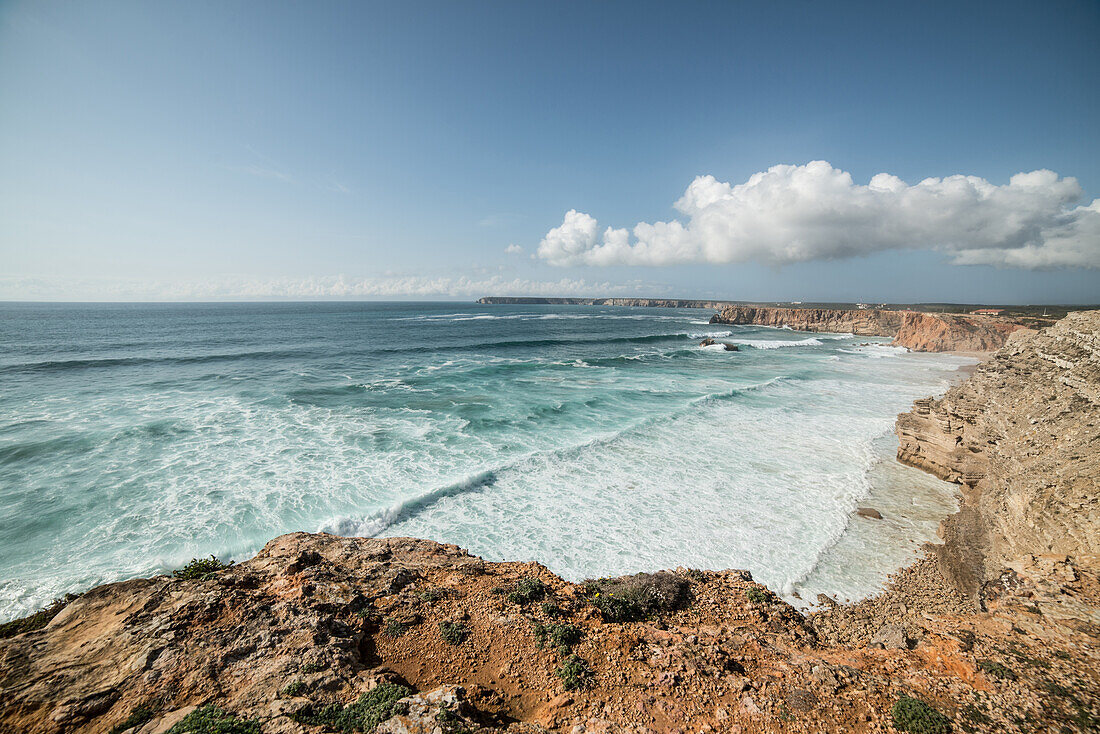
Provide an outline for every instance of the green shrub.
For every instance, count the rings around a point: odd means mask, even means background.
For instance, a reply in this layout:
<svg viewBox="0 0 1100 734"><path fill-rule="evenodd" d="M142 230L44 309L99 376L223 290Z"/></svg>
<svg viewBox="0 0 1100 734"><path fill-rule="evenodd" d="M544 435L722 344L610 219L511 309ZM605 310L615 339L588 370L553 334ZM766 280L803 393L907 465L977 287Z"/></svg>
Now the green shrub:
<svg viewBox="0 0 1100 734"><path fill-rule="evenodd" d="M295 681L282 688L281 695L289 697L296 697L304 695L308 689L308 687L303 681Z"/></svg>
<svg viewBox="0 0 1100 734"><path fill-rule="evenodd" d="M128 730L139 726L151 720L156 715L156 709L148 705L142 704L132 708L127 718L110 729L108 734L120 734Z"/></svg>
<svg viewBox="0 0 1100 734"><path fill-rule="evenodd" d="M746 592L746 596L751 603L758 604L762 604L769 601L769 595L763 590L757 587L752 587Z"/></svg>
<svg viewBox="0 0 1100 734"><path fill-rule="evenodd" d="M296 722L309 725L320 726L342 732L370 732L379 724L396 715L404 712L404 707L397 702L413 693L409 687L382 680L377 686L359 697L355 703L345 706L335 703L318 708L309 706L289 717Z"/></svg>
<svg viewBox="0 0 1100 734"><path fill-rule="evenodd" d="M680 576L666 572L644 573L613 579L603 579L588 582L585 587L589 602L599 610L604 620L611 622L624 622L639 621L684 607L690 603L690 584Z"/></svg>
<svg viewBox="0 0 1100 734"><path fill-rule="evenodd" d="M986 659L978 660L978 667L984 672L995 677L1008 680L1016 680L1017 676L1015 672L1006 666L998 662Z"/></svg>
<svg viewBox="0 0 1100 734"><path fill-rule="evenodd" d="M448 621L439 623L440 632L443 639L450 644L457 646L466 640L472 630L464 622L456 622Z"/></svg>
<svg viewBox="0 0 1100 734"><path fill-rule="evenodd" d="M326 668L326 664L322 662L306 662L308 663L303 663L298 666L298 672L305 674L310 674L318 672Z"/></svg>
<svg viewBox="0 0 1100 734"><path fill-rule="evenodd" d="M78 599L80 595L66 594L63 598L55 599L50 606L40 610L26 617L10 621L0 625L0 639L6 639L26 632L38 630L43 628L72 601Z"/></svg>
<svg viewBox="0 0 1100 734"><path fill-rule="evenodd" d="M536 622L533 626L533 630L540 648L546 647L548 644L559 649L564 647L567 651L574 645L578 643L583 636L583 632L581 628L569 623L555 624L544 624Z"/></svg>
<svg viewBox="0 0 1100 734"><path fill-rule="evenodd" d="M471 730L466 726L464 721L459 715L447 708L440 708L436 715L436 720L443 734L472 734Z"/></svg>
<svg viewBox="0 0 1100 734"><path fill-rule="evenodd" d="M261 734L261 729L258 721L249 719L243 719L227 712L213 705L205 705L190 713L169 730L167 734Z"/></svg>
<svg viewBox="0 0 1100 734"><path fill-rule="evenodd" d="M562 681L564 688L568 691L581 689L590 685L594 677L594 673L585 661L574 653L567 658L555 672Z"/></svg>
<svg viewBox="0 0 1100 734"><path fill-rule="evenodd" d="M234 564L231 560L227 565L215 557L212 554L209 559L202 559L194 558L182 568L172 573L175 578L186 580L204 580L212 577L217 573L229 568Z"/></svg>
<svg viewBox="0 0 1100 734"><path fill-rule="evenodd" d="M524 577L515 582L511 590L507 595L507 599L512 602L517 604L524 605L540 600L546 595L547 589L546 585L539 579L531 577Z"/></svg>
<svg viewBox="0 0 1100 734"><path fill-rule="evenodd" d="M902 696L894 705L891 710L894 725L897 729L914 734L949 734L951 730L951 720L924 702L908 696Z"/></svg>
<svg viewBox="0 0 1100 734"><path fill-rule="evenodd" d="M548 617L553 618L562 617L566 616L566 610L551 602L547 601L542 603L540 608L543 614Z"/></svg>

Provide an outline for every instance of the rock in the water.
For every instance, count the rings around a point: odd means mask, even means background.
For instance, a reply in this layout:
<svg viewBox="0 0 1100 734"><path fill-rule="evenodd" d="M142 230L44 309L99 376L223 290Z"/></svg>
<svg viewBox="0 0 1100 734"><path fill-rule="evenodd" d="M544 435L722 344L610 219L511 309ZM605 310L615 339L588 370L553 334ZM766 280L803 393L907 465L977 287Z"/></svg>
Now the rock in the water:
<svg viewBox="0 0 1100 734"><path fill-rule="evenodd" d="M725 351L739 351L738 345L730 343L724 343Z"/></svg>
<svg viewBox="0 0 1100 734"><path fill-rule="evenodd" d="M861 517L875 519L879 520L883 519L882 514L876 509L868 507L857 508L856 514Z"/></svg>
<svg viewBox="0 0 1100 734"><path fill-rule="evenodd" d="M703 339L700 343L700 347L712 346L716 344L716 341L712 338L708 337Z"/></svg>

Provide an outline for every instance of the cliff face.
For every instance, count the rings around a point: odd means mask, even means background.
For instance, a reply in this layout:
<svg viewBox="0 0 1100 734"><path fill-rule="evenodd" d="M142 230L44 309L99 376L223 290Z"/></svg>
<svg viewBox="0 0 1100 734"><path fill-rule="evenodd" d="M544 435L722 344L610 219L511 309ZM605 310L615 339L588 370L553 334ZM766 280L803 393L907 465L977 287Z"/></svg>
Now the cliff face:
<svg viewBox="0 0 1100 734"><path fill-rule="evenodd" d="M799 309L776 307L726 306L711 319L711 323L787 327L796 330L854 334L864 336L894 336L894 345L925 352L964 351L988 351L1002 347L1010 333L1025 328L1008 320L993 317L882 310Z"/></svg>
<svg viewBox="0 0 1100 734"><path fill-rule="evenodd" d="M865 336L894 336L902 324L904 315L900 312L871 309L865 310L802 309L777 307L727 306L710 319L711 323L739 325L754 325L776 327L788 327L795 330L837 333L849 333Z"/></svg>
<svg viewBox="0 0 1100 734"><path fill-rule="evenodd" d="M965 592L976 598L982 586L1023 555L1048 553L1072 555L1100 554L1100 311L1073 313L1044 331L1018 333L964 383L952 389L941 399L919 399L912 411L897 418L898 460L962 485L964 502L960 513L944 522L941 532L947 543L940 551L944 569Z"/></svg>

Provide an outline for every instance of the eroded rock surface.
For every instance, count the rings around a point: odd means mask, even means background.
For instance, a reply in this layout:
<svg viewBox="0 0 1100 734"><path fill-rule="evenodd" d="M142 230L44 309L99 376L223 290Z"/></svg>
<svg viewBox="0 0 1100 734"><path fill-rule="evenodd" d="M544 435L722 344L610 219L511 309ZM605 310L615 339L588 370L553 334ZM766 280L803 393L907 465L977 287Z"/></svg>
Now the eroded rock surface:
<svg viewBox="0 0 1100 734"><path fill-rule="evenodd" d="M962 485L964 501L961 512L944 523L941 532L947 542L941 552L946 573L975 600L983 584L996 577L1004 567L1026 554L1100 554L1100 311L1073 313L1044 331L1016 333L1005 347L981 365L967 381L949 390L942 399L922 399L897 420L898 460Z"/></svg>
<svg viewBox="0 0 1100 734"><path fill-rule="evenodd" d="M1026 328L1010 320L996 317L872 309L856 310L741 306L727 306L710 319L710 323L787 327L795 330L834 333L848 333L864 336L894 336L894 345L925 352L964 351L969 352L988 351L1001 348L1010 333Z"/></svg>

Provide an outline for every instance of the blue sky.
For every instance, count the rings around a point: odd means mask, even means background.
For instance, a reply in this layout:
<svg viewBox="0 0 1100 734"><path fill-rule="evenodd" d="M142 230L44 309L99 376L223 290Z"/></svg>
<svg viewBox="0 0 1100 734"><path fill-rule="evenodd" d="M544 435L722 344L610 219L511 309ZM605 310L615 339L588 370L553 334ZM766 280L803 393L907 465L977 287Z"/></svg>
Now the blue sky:
<svg viewBox="0 0 1100 734"><path fill-rule="evenodd" d="M1100 2L1085 2L465 3L0 2L0 299L135 300L294 297L469 298L484 294L619 294L773 300L1099 302L1100 293L1100 184ZM1052 175L1012 180L1015 174L1043 169ZM871 185L882 172L902 182ZM921 180L973 176L920 186ZM681 229L645 228L663 220Z"/></svg>

